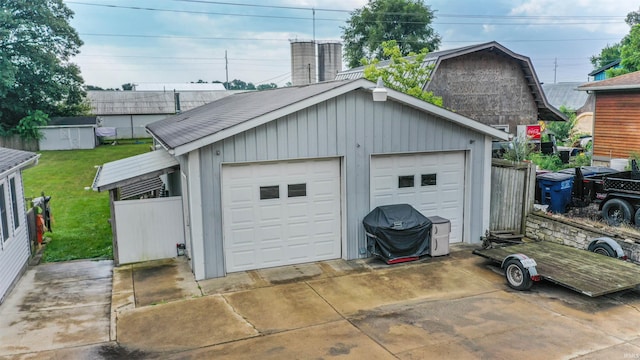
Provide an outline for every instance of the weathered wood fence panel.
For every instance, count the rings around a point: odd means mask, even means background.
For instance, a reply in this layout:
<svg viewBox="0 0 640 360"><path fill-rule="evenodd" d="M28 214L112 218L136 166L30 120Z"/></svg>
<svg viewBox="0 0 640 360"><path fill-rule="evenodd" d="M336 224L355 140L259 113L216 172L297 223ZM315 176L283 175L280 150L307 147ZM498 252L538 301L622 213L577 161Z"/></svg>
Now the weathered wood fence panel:
<svg viewBox="0 0 640 360"><path fill-rule="evenodd" d="M24 139L17 135L11 136L0 136L0 147L10 148L13 149L26 151L30 151L34 152L39 151L39 146L37 140L29 139Z"/></svg>
<svg viewBox="0 0 640 360"><path fill-rule="evenodd" d="M532 210L535 196L535 165L527 162L514 162L497 159L492 159L491 186L491 198L490 231L501 231L512 230L523 234L526 217Z"/></svg>

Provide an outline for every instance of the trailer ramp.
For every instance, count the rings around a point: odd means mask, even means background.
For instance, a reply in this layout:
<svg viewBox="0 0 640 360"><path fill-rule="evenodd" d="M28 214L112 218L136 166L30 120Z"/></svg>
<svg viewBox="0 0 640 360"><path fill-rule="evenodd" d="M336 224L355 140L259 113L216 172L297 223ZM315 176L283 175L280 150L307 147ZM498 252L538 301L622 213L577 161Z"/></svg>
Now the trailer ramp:
<svg viewBox="0 0 640 360"><path fill-rule="evenodd" d="M503 246L487 249L477 249L472 253L500 263L511 254L520 253L534 259L537 263L537 269L542 278L557 284L591 297L595 297L633 288L640 285L640 265L568 246L546 241L539 241L507 246Z"/></svg>

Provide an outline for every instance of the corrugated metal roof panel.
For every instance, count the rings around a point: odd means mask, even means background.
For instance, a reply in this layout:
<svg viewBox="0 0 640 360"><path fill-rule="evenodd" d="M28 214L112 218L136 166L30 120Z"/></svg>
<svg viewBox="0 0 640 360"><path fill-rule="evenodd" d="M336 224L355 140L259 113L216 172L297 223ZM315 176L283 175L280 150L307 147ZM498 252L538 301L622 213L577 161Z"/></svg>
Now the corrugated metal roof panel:
<svg viewBox="0 0 640 360"><path fill-rule="evenodd" d="M94 179L93 185L93 189L100 191L108 190L130 184L138 181L156 177L162 173L172 172L172 169L178 167L179 164L174 157L163 150L158 150L139 155L107 163L106 163L99 168Z"/></svg>
<svg viewBox="0 0 640 360"><path fill-rule="evenodd" d="M127 185L120 187L120 198L122 200L145 194L153 191L162 189L164 184L159 177L154 177L149 179L143 180Z"/></svg>
<svg viewBox="0 0 640 360"><path fill-rule="evenodd" d="M332 81L323 83L300 86L280 88L269 90L236 94L186 112L181 113L147 125L147 129L170 149L183 145L260 116L349 83L349 81Z"/></svg>
<svg viewBox="0 0 640 360"><path fill-rule="evenodd" d="M0 147L0 174L12 169L25 163L34 158L39 157L36 153L18 150Z"/></svg>
<svg viewBox="0 0 640 360"><path fill-rule="evenodd" d="M583 83L577 82L561 82L563 83L549 84L543 84L542 87L546 97L550 104L559 109L562 105L574 111L583 107L587 101L589 96L587 93L577 90L577 87Z"/></svg>
<svg viewBox="0 0 640 360"><path fill-rule="evenodd" d="M118 115L167 114L174 114L176 109L175 96L173 91L88 91L87 96L92 108L92 113L98 115ZM189 91L187 92L180 92L180 107L181 111L186 111L206 104L225 97L235 93L228 91Z"/></svg>
<svg viewBox="0 0 640 360"><path fill-rule="evenodd" d="M144 83L135 85L135 91L202 91L225 91L226 89L222 83Z"/></svg>

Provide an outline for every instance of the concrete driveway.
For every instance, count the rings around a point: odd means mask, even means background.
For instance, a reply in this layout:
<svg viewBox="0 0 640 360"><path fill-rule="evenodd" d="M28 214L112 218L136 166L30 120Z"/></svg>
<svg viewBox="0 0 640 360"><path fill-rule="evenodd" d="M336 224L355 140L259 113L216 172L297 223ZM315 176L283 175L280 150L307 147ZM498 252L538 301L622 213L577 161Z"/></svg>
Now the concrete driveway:
<svg viewBox="0 0 640 360"><path fill-rule="evenodd" d="M469 247L458 246L450 256L391 266L375 261L332 261L232 274L225 278L194 282L184 258L114 268L110 336L105 335L104 330L94 344L77 345L44 352L14 352L13 358L174 359L296 359L318 358L415 359L437 358L480 359L536 358L559 359L640 358L640 289L593 299L548 283L537 284L530 292L515 292L506 287L504 278L489 267L483 258L471 255ZM102 308L99 312L102 325L108 316Z"/></svg>

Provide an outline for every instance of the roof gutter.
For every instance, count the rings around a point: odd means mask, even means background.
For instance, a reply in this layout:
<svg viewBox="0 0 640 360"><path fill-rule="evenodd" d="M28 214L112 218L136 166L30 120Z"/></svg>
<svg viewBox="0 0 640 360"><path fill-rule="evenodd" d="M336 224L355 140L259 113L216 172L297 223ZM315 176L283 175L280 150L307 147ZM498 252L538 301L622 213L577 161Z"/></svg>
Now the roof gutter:
<svg viewBox="0 0 640 360"><path fill-rule="evenodd" d="M0 173L0 178L2 178L9 174L18 171L16 170L25 169L37 165L41 154L35 154L37 155L5 171Z"/></svg>
<svg viewBox="0 0 640 360"><path fill-rule="evenodd" d="M612 91L619 90L633 90L640 89L640 85L636 84L631 84L629 85L622 85L596 86L592 86L578 87L577 90L582 91L601 91L608 90Z"/></svg>
<svg viewBox="0 0 640 360"><path fill-rule="evenodd" d="M170 148L162 141L152 132L147 128L145 126L145 131L149 134L151 135L152 139L163 147L170 155L175 156L175 150Z"/></svg>

